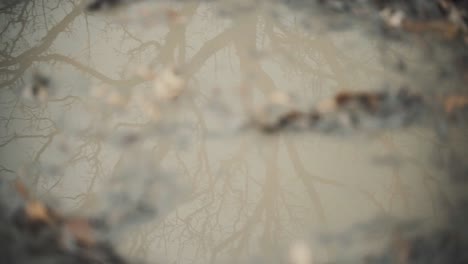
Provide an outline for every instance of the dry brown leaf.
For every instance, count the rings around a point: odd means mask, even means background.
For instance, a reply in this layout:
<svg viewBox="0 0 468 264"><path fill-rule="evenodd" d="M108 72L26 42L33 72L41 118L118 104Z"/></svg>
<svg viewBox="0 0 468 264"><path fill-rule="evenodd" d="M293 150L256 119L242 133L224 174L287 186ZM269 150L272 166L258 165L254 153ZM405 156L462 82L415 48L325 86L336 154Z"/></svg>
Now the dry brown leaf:
<svg viewBox="0 0 468 264"><path fill-rule="evenodd" d="M380 12L380 16L389 27L396 28L400 28L405 18L405 14L404 12L400 10L396 10L396 11L389 8L385 8Z"/></svg>
<svg viewBox="0 0 468 264"><path fill-rule="evenodd" d="M435 21L412 21L405 19L402 23L402 28L409 32L418 33L432 32L441 34L448 39L452 39L455 38L459 31L459 27L455 24L448 21L437 20Z"/></svg>
<svg viewBox="0 0 468 264"><path fill-rule="evenodd" d="M155 79L154 86L154 91L157 98L164 101L171 101L177 99L184 91L186 87L186 81L182 77L177 71L175 67L169 67L163 71L159 77Z"/></svg>
<svg viewBox="0 0 468 264"><path fill-rule="evenodd" d="M49 210L48 209L44 204L38 201L30 201L26 203L25 208L25 212L28 218L33 221L41 221L49 224L52 223L52 217Z"/></svg>
<svg viewBox="0 0 468 264"><path fill-rule="evenodd" d="M96 239L93 228L90 225L88 220L86 219L70 219L65 222L65 228L71 233L74 238L80 245L85 246L87 247L92 246L96 243Z"/></svg>
<svg viewBox="0 0 468 264"><path fill-rule="evenodd" d="M451 114L456 110L463 108L468 107L468 96L450 96L444 99L444 109L446 113Z"/></svg>
<svg viewBox="0 0 468 264"><path fill-rule="evenodd" d="M321 114L327 114L336 111L337 107L338 107L336 98L332 99L326 99L318 103L317 108L316 108L318 113Z"/></svg>
<svg viewBox="0 0 468 264"><path fill-rule="evenodd" d="M353 101L354 102L358 102L362 105L372 110L376 110L379 106L380 100L379 94L370 93L358 92L348 92L344 91L339 93L335 96L335 102L337 106L344 106L349 103Z"/></svg>
<svg viewBox="0 0 468 264"><path fill-rule="evenodd" d="M16 182L15 180L15 187L17 191L20 195L22 198L26 200L30 198L29 192L28 191L26 187L21 181L17 180Z"/></svg>

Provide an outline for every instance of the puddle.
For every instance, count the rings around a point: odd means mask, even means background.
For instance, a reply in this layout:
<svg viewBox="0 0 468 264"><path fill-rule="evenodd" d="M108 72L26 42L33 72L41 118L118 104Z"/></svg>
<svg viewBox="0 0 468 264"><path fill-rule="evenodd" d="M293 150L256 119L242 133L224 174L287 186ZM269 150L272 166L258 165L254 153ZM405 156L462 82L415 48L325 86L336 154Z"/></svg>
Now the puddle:
<svg viewBox="0 0 468 264"><path fill-rule="evenodd" d="M21 59L1 61L11 72L2 74L0 159L2 177L13 180L18 174L41 198L50 199L64 211L103 216L115 225L110 236L123 254L150 262L185 263L284 262L290 246L304 240L312 249L313 263L334 263L346 255L350 260L374 246L367 237L357 239L364 249L355 250L355 236L340 238L338 234L361 228L360 224L374 221L422 220L425 225L437 225L444 219L448 205L454 205L457 195L445 170L454 152L461 155L466 139L461 128L449 128L444 134L450 139L441 139L433 124L385 130L335 133L308 131L266 134L249 126L252 116L273 97L281 101L284 95L297 108L306 110L341 91L398 91L403 86L429 97L459 89L457 78L443 78L439 64L449 60L447 49L434 49L429 60L422 42L389 41L378 37L371 27L358 20L352 25L343 24L324 15L314 15L279 3L223 1L219 3L193 1L172 3L158 2L141 2L104 13L84 13L82 4L75 7L66 3L43 18L33 18L38 29L28 21L17 39L21 24L9 27L2 37L4 50ZM23 92L37 72L50 77L52 89L45 99L25 98ZM385 241L394 235L390 228L374 232L374 240ZM463 157L459 166L463 172Z"/></svg>

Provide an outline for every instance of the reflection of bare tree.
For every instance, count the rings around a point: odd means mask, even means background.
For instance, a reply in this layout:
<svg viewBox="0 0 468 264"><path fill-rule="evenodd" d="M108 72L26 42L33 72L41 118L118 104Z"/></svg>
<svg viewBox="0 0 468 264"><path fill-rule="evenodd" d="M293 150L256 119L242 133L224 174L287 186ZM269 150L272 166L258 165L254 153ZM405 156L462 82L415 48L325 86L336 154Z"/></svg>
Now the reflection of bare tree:
<svg viewBox="0 0 468 264"><path fill-rule="evenodd" d="M248 112L255 108L254 93L258 89L264 98L274 91L283 89L259 57L270 50L273 54L273 63L289 74L334 81L338 87L356 85L355 75L369 70L368 66L342 53L329 37L313 38L290 21L274 20L262 11L252 12L238 19L234 18L220 33L210 35L196 51L191 48L196 34L188 23L166 23L163 31L157 39L137 31L132 24L106 24L103 18L91 17L83 11L85 1L50 2L28 0L2 7L1 12L9 15L2 23L0 37L6 40L1 49L0 73L2 98L0 147L9 151L20 145L15 154L21 160L39 169L22 172L19 165L10 167L7 159L2 158L0 174L22 174L33 177L31 181L37 192L56 192L77 208L84 209L94 202L98 186L115 175L118 165L144 145L152 150L150 160L159 166L168 163L176 164L176 176L182 178L191 189L186 198L171 214L161 216L156 221L140 226L123 243L131 254L142 257L150 257L152 249L170 256L176 254L180 260L207 260L213 263L229 254L239 258L257 249L279 255L283 241L294 238L312 222L323 229L327 227L327 216L318 188L323 185L355 190L382 211L387 210L381 201L363 188L354 188L348 184L318 176L310 172L293 141L286 136L264 139L248 135L231 144L237 146L227 159L217 159L210 137L210 122L203 100L207 89L198 85L200 71L219 53L233 49L239 64L240 84L253 89L234 92ZM141 111L132 111L140 105L133 91L149 90L153 82L124 69L143 62L158 70L173 63L181 66L193 92L193 98L187 98L181 110L175 110L168 115L177 121L189 123L190 143L195 147L189 156L178 148L178 132L158 133L160 128ZM85 83L69 84L71 91L62 97L51 97L45 104L31 104L22 100L16 91L26 84L31 70L42 67L50 68L59 73L71 72L91 82L106 85L126 96L129 102L119 107L95 105L86 93ZM135 129L138 135L148 136L151 140L140 145L109 146L109 138L126 129ZM98 51L93 42L109 43L119 61L114 65L100 65L91 59ZM174 12L188 21L201 17L204 6L198 3L188 3ZM85 48L89 56L71 55L65 45L67 38L86 39ZM393 189L396 199L408 202L408 197L403 189L400 176L396 174ZM68 129L62 123L74 118L83 124L75 129ZM286 180L301 185L301 194L308 199L295 198L296 192ZM35 32L41 32L40 40L35 42L28 37ZM292 166L291 173L285 173L281 166L287 163ZM354 72L348 72L347 65L356 65ZM106 37L119 40L106 42ZM60 162L51 160L59 156ZM85 121L80 120L83 116L88 116Z"/></svg>

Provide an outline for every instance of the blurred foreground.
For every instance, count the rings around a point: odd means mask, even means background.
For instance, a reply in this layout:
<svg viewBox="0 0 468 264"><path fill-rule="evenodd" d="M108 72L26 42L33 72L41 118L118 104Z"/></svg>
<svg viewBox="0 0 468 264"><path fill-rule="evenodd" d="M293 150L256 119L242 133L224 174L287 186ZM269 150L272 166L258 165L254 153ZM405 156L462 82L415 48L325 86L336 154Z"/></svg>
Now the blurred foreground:
<svg viewBox="0 0 468 264"><path fill-rule="evenodd" d="M468 173L466 123L468 119L468 42L467 27L468 7L465 1L330 0L184 1L45 1L25 0L0 3L1 20L0 69L0 263L446 263L467 263L466 188Z"/></svg>

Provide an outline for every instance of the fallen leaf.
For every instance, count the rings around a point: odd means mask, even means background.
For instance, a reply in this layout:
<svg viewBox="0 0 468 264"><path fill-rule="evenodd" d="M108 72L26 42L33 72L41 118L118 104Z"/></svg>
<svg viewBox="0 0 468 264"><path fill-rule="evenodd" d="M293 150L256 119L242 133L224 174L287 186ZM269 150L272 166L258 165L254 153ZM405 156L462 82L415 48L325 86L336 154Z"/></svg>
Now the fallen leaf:
<svg viewBox="0 0 468 264"><path fill-rule="evenodd" d="M468 96L450 96L444 99L444 109L446 113L451 114L456 110L463 108L468 107Z"/></svg>
<svg viewBox="0 0 468 264"><path fill-rule="evenodd" d="M39 221L50 224L53 222L52 217L48 208L42 203L38 201L30 201L26 203L25 208L25 212L28 218L33 221Z"/></svg>
<svg viewBox="0 0 468 264"><path fill-rule="evenodd" d="M448 21L437 20L433 21L420 21L402 20L402 28L409 32L418 33L422 33L429 32L438 33L442 35L448 39L454 39L459 31L459 27L455 24Z"/></svg>
<svg viewBox="0 0 468 264"><path fill-rule="evenodd" d="M166 101L174 100L180 96L184 90L186 85L185 81L173 66L164 70L159 77L155 79L154 86L154 91L157 98Z"/></svg>
<svg viewBox="0 0 468 264"><path fill-rule="evenodd" d="M15 187L17 191L20 195L22 198L26 200L30 198L29 193L26 187L21 181L17 180L16 182L15 180Z"/></svg>
<svg viewBox="0 0 468 264"><path fill-rule="evenodd" d="M76 241L81 245L87 247L93 246L96 242L96 240L95 233L93 229L90 225L88 220L79 218L69 219L65 222L65 227L71 234Z"/></svg>

